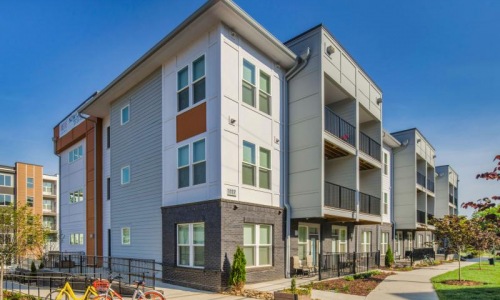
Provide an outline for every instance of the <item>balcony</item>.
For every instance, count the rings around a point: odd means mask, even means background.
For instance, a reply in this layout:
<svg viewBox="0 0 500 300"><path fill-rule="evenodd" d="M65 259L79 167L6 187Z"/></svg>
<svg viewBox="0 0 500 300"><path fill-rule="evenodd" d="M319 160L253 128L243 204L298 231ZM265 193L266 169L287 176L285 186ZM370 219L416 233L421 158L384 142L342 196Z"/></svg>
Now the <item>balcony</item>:
<svg viewBox="0 0 500 300"><path fill-rule="evenodd" d="M434 181L433 181L429 179L427 181L427 189L432 192L434 192Z"/></svg>
<svg viewBox="0 0 500 300"><path fill-rule="evenodd" d="M428 213L427 214L427 221L432 220L430 219L434 218L434 214Z"/></svg>
<svg viewBox="0 0 500 300"><path fill-rule="evenodd" d="M454 197L454 202L455 206L459 207L458 206L458 201L457 197Z"/></svg>
<svg viewBox="0 0 500 300"><path fill-rule="evenodd" d="M453 195L450 194L449 197L449 203L454 204L454 199Z"/></svg>
<svg viewBox="0 0 500 300"><path fill-rule="evenodd" d="M46 231L47 230L55 231L56 229L56 224L49 224L51 223L47 224L48 223L44 224L43 223L43 227Z"/></svg>
<svg viewBox="0 0 500 300"><path fill-rule="evenodd" d="M426 222L426 213L424 211L418 210L417 211L417 223L420 223L425 224Z"/></svg>
<svg viewBox="0 0 500 300"><path fill-rule="evenodd" d="M381 215L380 207L381 203L381 199L377 197L363 193L360 192L360 212L375 215Z"/></svg>
<svg viewBox="0 0 500 300"><path fill-rule="evenodd" d="M325 106L325 130L335 136L346 142L354 147L356 146L356 140L355 138L356 130L355 126L352 125L346 121L341 118L336 114L329 108Z"/></svg>
<svg viewBox="0 0 500 300"><path fill-rule="evenodd" d="M416 173L417 177L417 184L422 185L420 186L425 187L426 180L426 176L423 174L419 172Z"/></svg>
<svg viewBox="0 0 500 300"><path fill-rule="evenodd" d="M324 205L326 206L352 211L356 211L355 202L355 192L354 190L328 182L325 182L325 200Z"/></svg>
<svg viewBox="0 0 500 300"><path fill-rule="evenodd" d="M381 147L379 143L369 137L365 134L361 132L360 133L360 150L379 161L381 161Z"/></svg>

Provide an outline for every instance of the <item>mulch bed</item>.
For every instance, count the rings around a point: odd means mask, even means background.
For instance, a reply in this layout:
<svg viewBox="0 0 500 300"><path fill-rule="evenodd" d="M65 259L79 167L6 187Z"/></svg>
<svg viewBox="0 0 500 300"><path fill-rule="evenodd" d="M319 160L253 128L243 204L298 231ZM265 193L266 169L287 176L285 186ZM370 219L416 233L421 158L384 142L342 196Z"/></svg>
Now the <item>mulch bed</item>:
<svg viewBox="0 0 500 300"><path fill-rule="evenodd" d="M485 285L485 283L481 282L466 280L460 280L462 281L456 280L446 280L439 283L450 285L467 286L474 286Z"/></svg>
<svg viewBox="0 0 500 300"><path fill-rule="evenodd" d="M378 275L374 275L369 278L363 279L348 280L342 279L337 279L319 282L314 284L313 287L314 289L325 290L334 290L339 293L349 294L354 295L366 296L381 282L388 277L397 273L391 272L387 272Z"/></svg>

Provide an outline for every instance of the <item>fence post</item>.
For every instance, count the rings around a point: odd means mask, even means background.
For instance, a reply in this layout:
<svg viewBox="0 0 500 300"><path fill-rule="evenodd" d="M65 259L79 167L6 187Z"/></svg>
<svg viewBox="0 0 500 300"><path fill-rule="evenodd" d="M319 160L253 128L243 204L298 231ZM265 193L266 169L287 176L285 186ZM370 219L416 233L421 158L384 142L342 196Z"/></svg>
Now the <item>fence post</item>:
<svg viewBox="0 0 500 300"><path fill-rule="evenodd" d="M153 289L155 289L156 273L156 261L153 261L153 280L152 278L153 284Z"/></svg>
<svg viewBox="0 0 500 300"><path fill-rule="evenodd" d="M353 255L352 274L356 274L356 266L357 256L357 252L354 252Z"/></svg>
<svg viewBox="0 0 500 300"><path fill-rule="evenodd" d="M97 265L96 260L96 256L94 256L93 267L93 272L95 275L96 271L96 263Z"/></svg>
<svg viewBox="0 0 500 300"><path fill-rule="evenodd" d="M83 274L83 261L84 259L82 255L80 255L80 260L79 258L80 262L80 269L79 273L82 274Z"/></svg>
<svg viewBox="0 0 500 300"><path fill-rule="evenodd" d="M128 282L131 283L131 259L128 259L128 275L129 279Z"/></svg>
<svg viewBox="0 0 500 300"><path fill-rule="evenodd" d="M340 266L340 260L341 254L332 254L335 255L337 262L337 270L338 276L336 277L340 277L341 267L340 269L341 264Z"/></svg>

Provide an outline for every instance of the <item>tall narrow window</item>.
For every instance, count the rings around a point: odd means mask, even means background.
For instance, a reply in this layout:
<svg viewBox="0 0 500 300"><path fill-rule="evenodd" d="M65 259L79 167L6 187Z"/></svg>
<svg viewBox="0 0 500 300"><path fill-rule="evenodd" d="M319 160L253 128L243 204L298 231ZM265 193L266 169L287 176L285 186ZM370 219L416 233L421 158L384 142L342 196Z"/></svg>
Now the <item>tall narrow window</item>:
<svg viewBox="0 0 500 300"><path fill-rule="evenodd" d="M298 231L298 255L300 260L305 260L308 253L308 227L306 226L299 226Z"/></svg>
<svg viewBox="0 0 500 300"><path fill-rule="evenodd" d="M371 242L372 232L368 231L364 231L363 233L362 231L362 237L361 246L362 252L371 252Z"/></svg>
<svg viewBox="0 0 500 300"><path fill-rule="evenodd" d="M247 261L247 266L263 266L272 265L272 225L245 224L243 233L244 237L244 249L245 257Z"/></svg>
<svg viewBox="0 0 500 300"><path fill-rule="evenodd" d="M124 185L130 183L130 166L126 166L121 169L121 184Z"/></svg>
<svg viewBox="0 0 500 300"><path fill-rule="evenodd" d="M384 192L384 214L388 214L389 207L388 200L388 194Z"/></svg>
<svg viewBox="0 0 500 300"><path fill-rule="evenodd" d="M412 232L408 232L407 234L408 240L408 250L411 250L409 251L413 250L413 234Z"/></svg>
<svg viewBox="0 0 500 300"><path fill-rule="evenodd" d="M256 165L255 156L255 145L251 143L244 141L243 144L243 163L242 168L243 172L243 176L242 180L243 184L251 185L254 186L256 185L255 178L255 168L256 170L255 163Z"/></svg>
<svg viewBox="0 0 500 300"><path fill-rule="evenodd" d="M130 112L129 105L127 105L121 109L121 125L124 125L129 122L130 116Z"/></svg>
<svg viewBox="0 0 500 300"><path fill-rule="evenodd" d="M267 114L271 114L271 97L270 95L271 93L270 76L261 71L260 73L259 100L259 110Z"/></svg>
<svg viewBox="0 0 500 300"><path fill-rule="evenodd" d="M271 162L270 151L266 149L262 148L260 148L259 153L259 187L261 188L270 189L271 187Z"/></svg>
<svg viewBox="0 0 500 300"><path fill-rule="evenodd" d="M107 126L106 133L106 143L108 150L110 147L110 126Z"/></svg>
<svg viewBox="0 0 500 300"><path fill-rule="evenodd" d="M205 238L204 223L193 223L189 224L181 224L177 225L177 263L179 266L194 267L203 267L205 264L204 254L205 246Z"/></svg>
<svg viewBox="0 0 500 300"><path fill-rule="evenodd" d="M346 253L347 251L347 227L343 226L337 226L333 225L332 228L332 252L342 253Z"/></svg>
<svg viewBox="0 0 500 300"><path fill-rule="evenodd" d="M110 200L110 195L111 191L110 188L111 190L110 181L110 177L107 177L106 183L107 193L107 200Z"/></svg>
<svg viewBox="0 0 500 300"><path fill-rule="evenodd" d="M205 139L193 143L193 185L201 184L206 182L206 171L205 150Z"/></svg>
<svg viewBox="0 0 500 300"><path fill-rule="evenodd" d="M200 102L206 98L206 94L205 71L205 56L202 56L193 62L193 75L192 73L193 79L193 104Z"/></svg>
<svg viewBox="0 0 500 300"><path fill-rule="evenodd" d="M27 178L27 188L33 188L34 186L34 178Z"/></svg>
<svg viewBox="0 0 500 300"><path fill-rule="evenodd" d="M29 196L27 198L27 206L29 207L33 207L34 205L34 198Z"/></svg>
<svg viewBox="0 0 500 300"><path fill-rule="evenodd" d="M178 188L181 188L189 186L189 144L178 149Z"/></svg>
<svg viewBox="0 0 500 300"><path fill-rule="evenodd" d="M384 175L388 175L388 157L387 153L384 153Z"/></svg>
<svg viewBox="0 0 500 300"><path fill-rule="evenodd" d="M244 60L243 63L243 73L242 90L242 94L243 102L247 104L255 107L255 66L246 60Z"/></svg>
<svg viewBox="0 0 500 300"><path fill-rule="evenodd" d="M380 246L381 254L384 255L385 255L386 252L388 248L387 248L389 237L389 233L387 232L382 232L381 235L381 242Z"/></svg>
<svg viewBox="0 0 500 300"><path fill-rule="evenodd" d="M187 66L181 70L177 73L177 93L178 111L182 111L183 110L189 106L189 71Z"/></svg>
<svg viewBox="0 0 500 300"><path fill-rule="evenodd" d="M121 244L124 245L130 245L130 227L125 227L121 228Z"/></svg>

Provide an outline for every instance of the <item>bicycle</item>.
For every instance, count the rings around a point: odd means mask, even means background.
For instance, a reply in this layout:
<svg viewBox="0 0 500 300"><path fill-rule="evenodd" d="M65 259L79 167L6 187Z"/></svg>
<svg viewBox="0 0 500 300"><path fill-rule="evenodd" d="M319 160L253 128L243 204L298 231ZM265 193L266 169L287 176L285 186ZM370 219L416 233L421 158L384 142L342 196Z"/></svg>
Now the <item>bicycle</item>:
<svg viewBox="0 0 500 300"><path fill-rule="evenodd" d="M77 297L74 291L69 282L68 278L66 278L64 286L60 289L50 292L45 298L45 300L82 300L95 299L99 295L97 291L93 285L88 285L83 296L81 297Z"/></svg>
<svg viewBox="0 0 500 300"><path fill-rule="evenodd" d="M428 265L434 265L434 260L431 256L427 255L424 255L423 262Z"/></svg>
<svg viewBox="0 0 500 300"><path fill-rule="evenodd" d="M103 293L98 295L94 300L115 300L113 299L123 300L123 297L119 293L112 289L111 285L114 279L120 280L123 277L119 276L114 277L110 276L108 280L98 280L93 283L95 289ZM134 281L134 284L137 284L131 300L166 300L165 296L161 292L153 290L145 292L139 288L140 286L145 287L145 279L140 281Z"/></svg>

